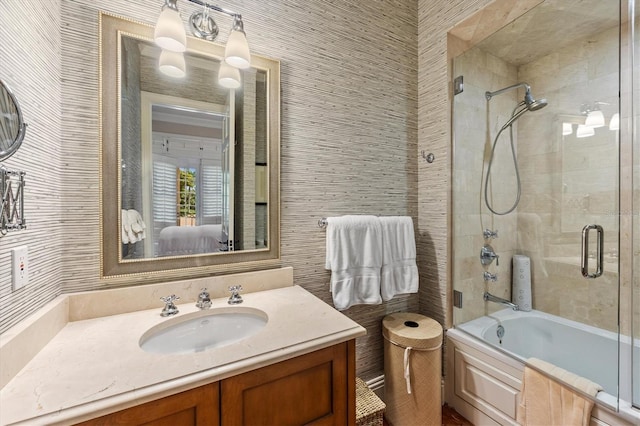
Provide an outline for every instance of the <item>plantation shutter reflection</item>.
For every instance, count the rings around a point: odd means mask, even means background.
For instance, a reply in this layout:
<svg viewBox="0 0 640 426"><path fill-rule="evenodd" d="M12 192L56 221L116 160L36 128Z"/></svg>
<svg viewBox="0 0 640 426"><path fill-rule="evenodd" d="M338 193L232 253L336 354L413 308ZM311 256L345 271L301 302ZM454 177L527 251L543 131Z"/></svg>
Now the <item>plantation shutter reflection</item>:
<svg viewBox="0 0 640 426"><path fill-rule="evenodd" d="M153 214L154 222L169 222L175 224L177 215L176 210L177 191L176 178L176 165L172 164L169 159L158 156L155 156L156 159L153 166Z"/></svg>
<svg viewBox="0 0 640 426"><path fill-rule="evenodd" d="M203 222L207 224L219 224L222 214L222 172L220 164L214 161L202 160L201 163L202 212Z"/></svg>

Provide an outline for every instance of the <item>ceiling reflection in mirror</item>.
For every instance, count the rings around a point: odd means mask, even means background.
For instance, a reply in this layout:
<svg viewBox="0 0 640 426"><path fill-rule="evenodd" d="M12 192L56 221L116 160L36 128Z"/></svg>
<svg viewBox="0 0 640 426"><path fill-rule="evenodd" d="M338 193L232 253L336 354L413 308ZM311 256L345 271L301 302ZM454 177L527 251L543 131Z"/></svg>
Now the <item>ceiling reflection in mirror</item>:
<svg viewBox="0 0 640 426"><path fill-rule="evenodd" d="M278 146L278 94L279 64L262 57L253 58L257 65L241 72L241 87L235 90L219 86L218 75L223 48L218 44L189 38L189 47L184 56L184 75L161 72L159 62L162 50L151 41L150 27L102 14L101 25L113 21L114 35L103 34L102 65L103 115L103 259L104 275L108 275L106 262L119 272L131 273L267 259L278 257ZM104 108L107 86L115 89L117 133L113 134L106 127L112 111ZM116 85L109 81L109 64L105 64L105 37L115 43L111 51L117 54ZM117 182L114 188L108 169L114 166ZM116 194L117 211L112 205L111 194Z"/></svg>

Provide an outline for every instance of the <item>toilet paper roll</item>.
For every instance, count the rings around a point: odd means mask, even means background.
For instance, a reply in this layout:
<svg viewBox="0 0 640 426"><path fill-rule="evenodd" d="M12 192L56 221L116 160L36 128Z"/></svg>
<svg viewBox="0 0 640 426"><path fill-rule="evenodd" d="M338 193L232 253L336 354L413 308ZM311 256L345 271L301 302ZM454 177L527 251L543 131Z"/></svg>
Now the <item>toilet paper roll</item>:
<svg viewBox="0 0 640 426"><path fill-rule="evenodd" d="M512 291L512 302L519 305L521 311L531 311L532 307L531 280L531 263L528 256L520 255L514 255L513 258Z"/></svg>

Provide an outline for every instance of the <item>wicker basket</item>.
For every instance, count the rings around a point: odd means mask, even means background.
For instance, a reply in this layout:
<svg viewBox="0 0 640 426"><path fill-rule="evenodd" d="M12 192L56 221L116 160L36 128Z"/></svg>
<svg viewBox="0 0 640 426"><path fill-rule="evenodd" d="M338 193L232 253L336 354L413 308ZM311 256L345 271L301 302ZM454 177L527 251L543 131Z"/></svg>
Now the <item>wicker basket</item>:
<svg viewBox="0 0 640 426"><path fill-rule="evenodd" d="M368 388L364 381L357 377L356 378L356 426L383 426L383 417L386 406L374 392Z"/></svg>

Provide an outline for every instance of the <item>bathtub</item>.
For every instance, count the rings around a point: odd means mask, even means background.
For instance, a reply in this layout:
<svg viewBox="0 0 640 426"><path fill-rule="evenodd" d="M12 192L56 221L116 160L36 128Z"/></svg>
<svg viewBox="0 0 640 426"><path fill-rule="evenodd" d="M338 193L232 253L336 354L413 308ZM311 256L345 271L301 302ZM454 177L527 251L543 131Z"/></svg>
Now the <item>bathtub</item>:
<svg viewBox="0 0 640 426"><path fill-rule="evenodd" d="M464 343L485 354L484 360L502 359L507 365L515 365L515 370L522 372L527 359L533 357L544 360L600 384L605 390L598 393L595 412L604 411L619 411L613 416L636 425L640 425L640 412L623 399L629 392L631 384L630 339L623 340L621 346L621 371L618 370L618 335L614 333L537 311L523 312L506 309L457 326L446 333L456 346L456 342ZM640 346L636 345L634 349L635 360L640 359ZM618 377L627 383L621 383L621 397L618 401ZM633 384L635 392L640 392L640 380ZM488 369L505 370L503 366L495 365ZM610 419L605 424L619 424ZM501 338L497 331L501 327Z"/></svg>

